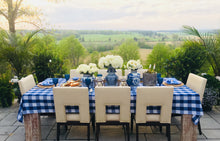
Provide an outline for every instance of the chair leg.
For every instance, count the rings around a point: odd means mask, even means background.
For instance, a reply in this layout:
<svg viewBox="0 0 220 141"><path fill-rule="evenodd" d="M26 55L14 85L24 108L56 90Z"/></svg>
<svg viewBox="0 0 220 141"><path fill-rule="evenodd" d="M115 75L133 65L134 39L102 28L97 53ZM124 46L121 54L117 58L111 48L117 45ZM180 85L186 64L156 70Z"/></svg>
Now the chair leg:
<svg viewBox="0 0 220 141"><path fill-rule="evenodd" d="M88 124L87 127L87 131L88 141L90 141L90 124Z"/></svg>
<svg viewBox="0 0 220 141"><path fill-rule="evenodd" d="M99 124L96 124L96 141L99 141L99 138L100 126Z"/></svg>
<svg viewBox="0 0 220 141"><path fill-rule="evenodd" d="M199 120L198 125L199 134L202 135L201 126L200 122Z"/></svg>
<svg viewBox="0 0 220 141"><path fill-rule="evenodd" d="M60 125L61 124L57 123L57 141L59 141L60 131Z"/></svg>
<svg viewBox="0 0 220 141"><path fill-rule="evenodd" d="M129 126L129 122L126 126L127 134L127 140L130 141Z"/></svg>
<svg viewBox="0 0 220 141"><path fill-rule="evenodd" d="M160 133L162 133L162 125L159 126L160 129Z"/></svg>
<svg viewBox="0 0 220 141"><path fill-rule="evenodd" d="M93 134L95 131L95 115L92 115L92 122Z"/></svg>
<svg viewBox="0 0 220 141"><path fill-rule="evenodd" d="M138 124L136 124L136 141L140 140L139 139L138 134Z"/></svg>
<svg viewBox="0 0 220 141"><path fill-rule="evenodd" d="M133 133L133 126L134 114L131 114L131 133Z"/></svg>
<svg viewBox="0 0 220 141"><path fill-rule="evenodd" d="M166 135L168 139L168 141L171 141L170 130L170 124L168 125L166 125Z"/></svg>

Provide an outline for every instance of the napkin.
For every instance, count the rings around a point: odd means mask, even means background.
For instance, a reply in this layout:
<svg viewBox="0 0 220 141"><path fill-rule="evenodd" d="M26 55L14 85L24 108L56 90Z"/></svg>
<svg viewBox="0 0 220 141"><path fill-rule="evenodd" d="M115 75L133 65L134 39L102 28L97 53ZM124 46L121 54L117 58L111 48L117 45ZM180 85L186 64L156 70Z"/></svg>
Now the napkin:
<svg viewBox="0 0 220 141"><path fill-rule="evenodd" d="M178 85L182 83L182 82L177 80L176 78L166 78L166 81L165 82L170 85Z"/></svg>
<svg viewBox="0 0 220 141"><path fill-rule="evenodd" d="M53 82L49 81L44 81L40 83L40 85L45 86L49 86L53 85Z"/></svg>

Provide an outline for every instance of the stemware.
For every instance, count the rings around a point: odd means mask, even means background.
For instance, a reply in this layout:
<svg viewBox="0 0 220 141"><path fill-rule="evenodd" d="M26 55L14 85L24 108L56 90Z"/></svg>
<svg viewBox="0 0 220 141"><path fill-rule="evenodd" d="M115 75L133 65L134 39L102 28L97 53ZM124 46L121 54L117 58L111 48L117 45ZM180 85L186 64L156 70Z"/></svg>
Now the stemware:
<svg viewBox="0 0 220 141"><path fill-rule="evenodd" d="M55 86L55 88L58 82L58 78L53 78L53 82Z"/></svg>
<svg viewBox="0 0 220 141"><path fill-rule="evenodd" d="M163 78L161 76L159 79L158 77L158 83L160 87L163 82Z"/></svg>
<svg viewBox="0 0 220 141"><path fill-rule="evenodd" d="M70 77L70 74L65 74L66 83L69 79Z"/></svg>
<svg viewBox="0 0 220 141"><path fill-rule="evenodd" d="M89 89L90 89L91 79L87 77L85 80L85 83L88 88Z"/></svg>

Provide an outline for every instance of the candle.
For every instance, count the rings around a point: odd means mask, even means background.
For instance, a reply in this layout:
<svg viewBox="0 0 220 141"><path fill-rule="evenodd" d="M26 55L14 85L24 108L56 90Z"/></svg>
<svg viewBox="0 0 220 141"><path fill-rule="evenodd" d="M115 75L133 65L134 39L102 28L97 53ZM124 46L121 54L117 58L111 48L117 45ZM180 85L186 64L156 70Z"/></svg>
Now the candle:
<svg viewBox="0 0 220 141"><path fill-rule="evenodd" d="M155 65L154 63L153 70L155 70Z"/></svg>

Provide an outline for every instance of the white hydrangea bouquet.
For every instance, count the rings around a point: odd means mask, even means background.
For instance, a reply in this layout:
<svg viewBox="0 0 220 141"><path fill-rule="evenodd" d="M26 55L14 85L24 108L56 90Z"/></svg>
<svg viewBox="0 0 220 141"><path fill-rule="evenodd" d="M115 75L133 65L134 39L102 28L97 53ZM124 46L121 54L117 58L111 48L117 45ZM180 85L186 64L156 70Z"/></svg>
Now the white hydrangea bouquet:
<svg viewBox="0 0 220 141"><path fill-rule="evenodd" d="M123 60L121 56L110 55L106 55L108 56L102 57L99 59L99 63L98 64L101 69L105 68L109 68L107 67L111 66L116 69L119 68L121 68L123 64Z"/></svg>
<svg viewBox="0 0 220 141"><path fill-rule="evenodd" d="M96 65L97 64L91 63L89 65L85 64L80 64L77 69L78 72L82 74L93 74L98 71L98 69Z"/></svg>
<svg viewBox="0 0 220 141"><path fill-rule="evenodd" d="M143 67L141 64L140 60L135 61L137 60L129 60L127 63L127 68L133 70L142 69Z"/></svg>

